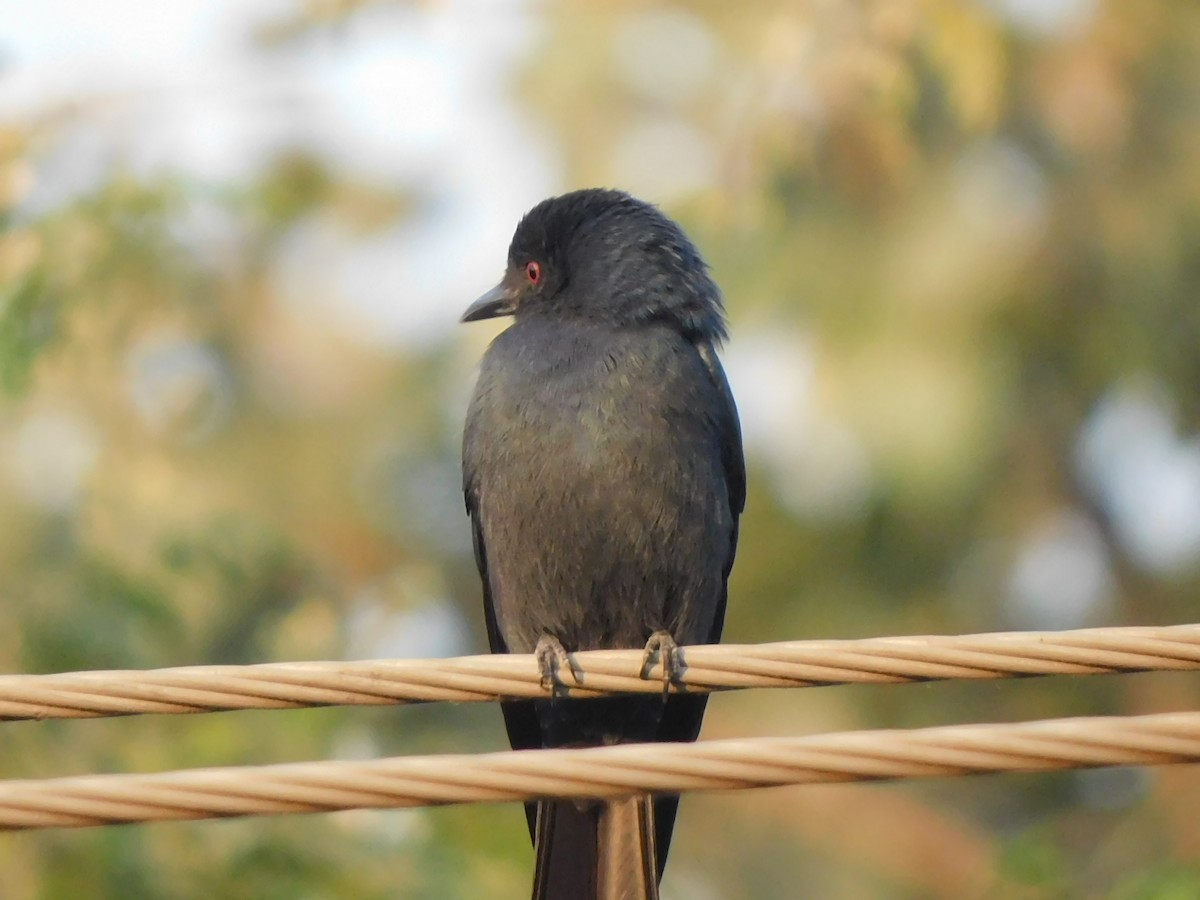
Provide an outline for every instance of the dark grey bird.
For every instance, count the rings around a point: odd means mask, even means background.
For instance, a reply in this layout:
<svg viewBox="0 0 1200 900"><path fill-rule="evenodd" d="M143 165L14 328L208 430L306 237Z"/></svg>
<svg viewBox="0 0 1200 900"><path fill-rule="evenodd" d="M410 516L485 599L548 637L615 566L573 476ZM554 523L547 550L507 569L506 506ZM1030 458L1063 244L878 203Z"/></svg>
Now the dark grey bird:
<svg viewBox="0 0 1200 900"><path fill-rule="evenodd" d="M647 663L660 658L668 678L680 671L679 645L719 641L746 492L739 417L715 348L726 337L721 297L698 252L677 224L653 206L618 191L592 189L547 199L527 213L514 232L503 280L465 311L463 322L511 315L515 322L495 339L483 358L463 437L464 490L483 587L487 631L492 652L535 653L548 686L571 651L602 648L645 648ZM526 806L537 859L533 896L553 900L656 897L676 815L677 795L602 803L547 801ZM566 747L649 741L693 741L701 728L705 696L665 693L589 700L556 699L504 703L503 712L512 748Z"/></svg>

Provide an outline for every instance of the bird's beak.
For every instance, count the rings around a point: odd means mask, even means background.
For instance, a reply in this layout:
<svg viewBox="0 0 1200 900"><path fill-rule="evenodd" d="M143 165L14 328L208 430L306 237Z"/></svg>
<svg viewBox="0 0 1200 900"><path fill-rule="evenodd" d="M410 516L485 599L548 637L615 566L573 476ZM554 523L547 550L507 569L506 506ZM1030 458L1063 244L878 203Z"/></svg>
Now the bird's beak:
<svg viewBox="0 0 1200 900"><path fill-rule="evenodd" d="M459 320L464 323L510 315L515 312L519 300L518 285L507 275L499 284L485 293L472 303Z"/></svg>

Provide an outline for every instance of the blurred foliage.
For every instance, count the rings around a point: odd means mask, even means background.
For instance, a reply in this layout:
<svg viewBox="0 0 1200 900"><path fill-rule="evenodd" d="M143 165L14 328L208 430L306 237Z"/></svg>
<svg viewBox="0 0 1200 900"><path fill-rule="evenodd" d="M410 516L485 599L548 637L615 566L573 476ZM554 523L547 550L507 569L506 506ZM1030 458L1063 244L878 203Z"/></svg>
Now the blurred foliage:
<svg viewBox="0 0 1200 900"><path fill-rule="evenodd" d="M533 8L538 34L520 58L511 91L557 146L568 187L610 183L665 202L700 244L727 296L734 337L727 355L746 421L752 483L726 632L730 641L1195 621L1200 554L1190 541L1200 418L1200 8L1191 0L755 2L734 4L544 3ZM278 154L252 181L231 185L114 169L98 188L43 209L32 203L45 154L89 116L85 104L0 128L0 670L30 672L481 650L478 584L456 486L462 402L481 343L457 332L395 348L352 337L291 296L279 270L295 236L324 223L360 240L429 212L423 183L391 184L297 148ZM872 787L828 787L688 798L663 893L672 897L1186 898L1200 896L1200 780L1193 771L1114 771ZM512 806L18 834L0 841L5 898L524 896L532 863L522 817ZM495 709L432 707L5 724L2 777L501 748ZM1194 677L1123 677L723 695L711 704L706 737L1198 708ZM1147 414L1110 437L1119 449L1165 418L1174 480L1138 482L1147 508L1185 517L1146 546L1138 542L1137 513L1082 463L1101 412L1115 403ZM256 32L265 52L342 28L374 3L305 3Z"/></svg>

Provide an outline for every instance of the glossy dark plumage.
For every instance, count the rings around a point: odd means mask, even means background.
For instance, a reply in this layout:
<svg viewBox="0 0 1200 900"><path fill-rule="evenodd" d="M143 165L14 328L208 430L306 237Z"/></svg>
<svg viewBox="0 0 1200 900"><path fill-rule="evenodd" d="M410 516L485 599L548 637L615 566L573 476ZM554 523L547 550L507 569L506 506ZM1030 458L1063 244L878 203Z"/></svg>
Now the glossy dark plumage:
<svg viewBox="0 0 1200 900"><path fill-rule="evenodd" d="M725 335L720 296L696 250L677 225L652 206L616 191L587 190L544 201L524 216L511 242L505 279L467 311L464 321L513 314L515 322L495 340L484 356L464 435L464 487L483 587L489 641L494 652L533 653L548 641L568 651L597 648L642 648L658 632L681 644L716 642L720 636L746 486L737 411L715 349ZM678 798L666 797L647 804L542 804L535 896L584 898L597 895L606 859L632 881L647 881L640 896L654 896L669 844ZM504 704L506 726L514 749L642 741L691 741L697 737L705 705L704 696L642 697ZM631 861L613 863L612 847L625 846L625 829L636 829ZM539 814L530 806L531 832Z"/></svg>

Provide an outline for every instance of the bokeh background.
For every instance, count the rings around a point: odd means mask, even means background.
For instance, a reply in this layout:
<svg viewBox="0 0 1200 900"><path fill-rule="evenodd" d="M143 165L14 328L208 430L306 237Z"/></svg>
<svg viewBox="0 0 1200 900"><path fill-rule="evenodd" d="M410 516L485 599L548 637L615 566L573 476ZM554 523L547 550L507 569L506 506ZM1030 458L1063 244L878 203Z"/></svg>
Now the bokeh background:
<svg viewBox="0 0 1200 900"><path fill-rule="evenodd" d="M462 308L498 277L516 218L545 195L584 185L620 186L660 204L693 234L726 294L734 338L724 354L742 412L752 484L725 635L732 641L1195 622L1200 553L1200 7L1194 0L790 0L695 4L506 2L7 0L0 9L0 672L462 654L484 649L477 581L459 489L459 432L475 364L494 329L455 325ZM1175 768L751 792L686 799L664 898L1200 898L1200 771ZM522 897L533 865L519 809L497 806L17 834L0 838L4 898L247 898ZM497 709L483 706L255 713L0 725L0 778L502 748ZM764 692L715 698L704 733L713 737L1198 708L1200 684L1193 675Z"/></svg>

